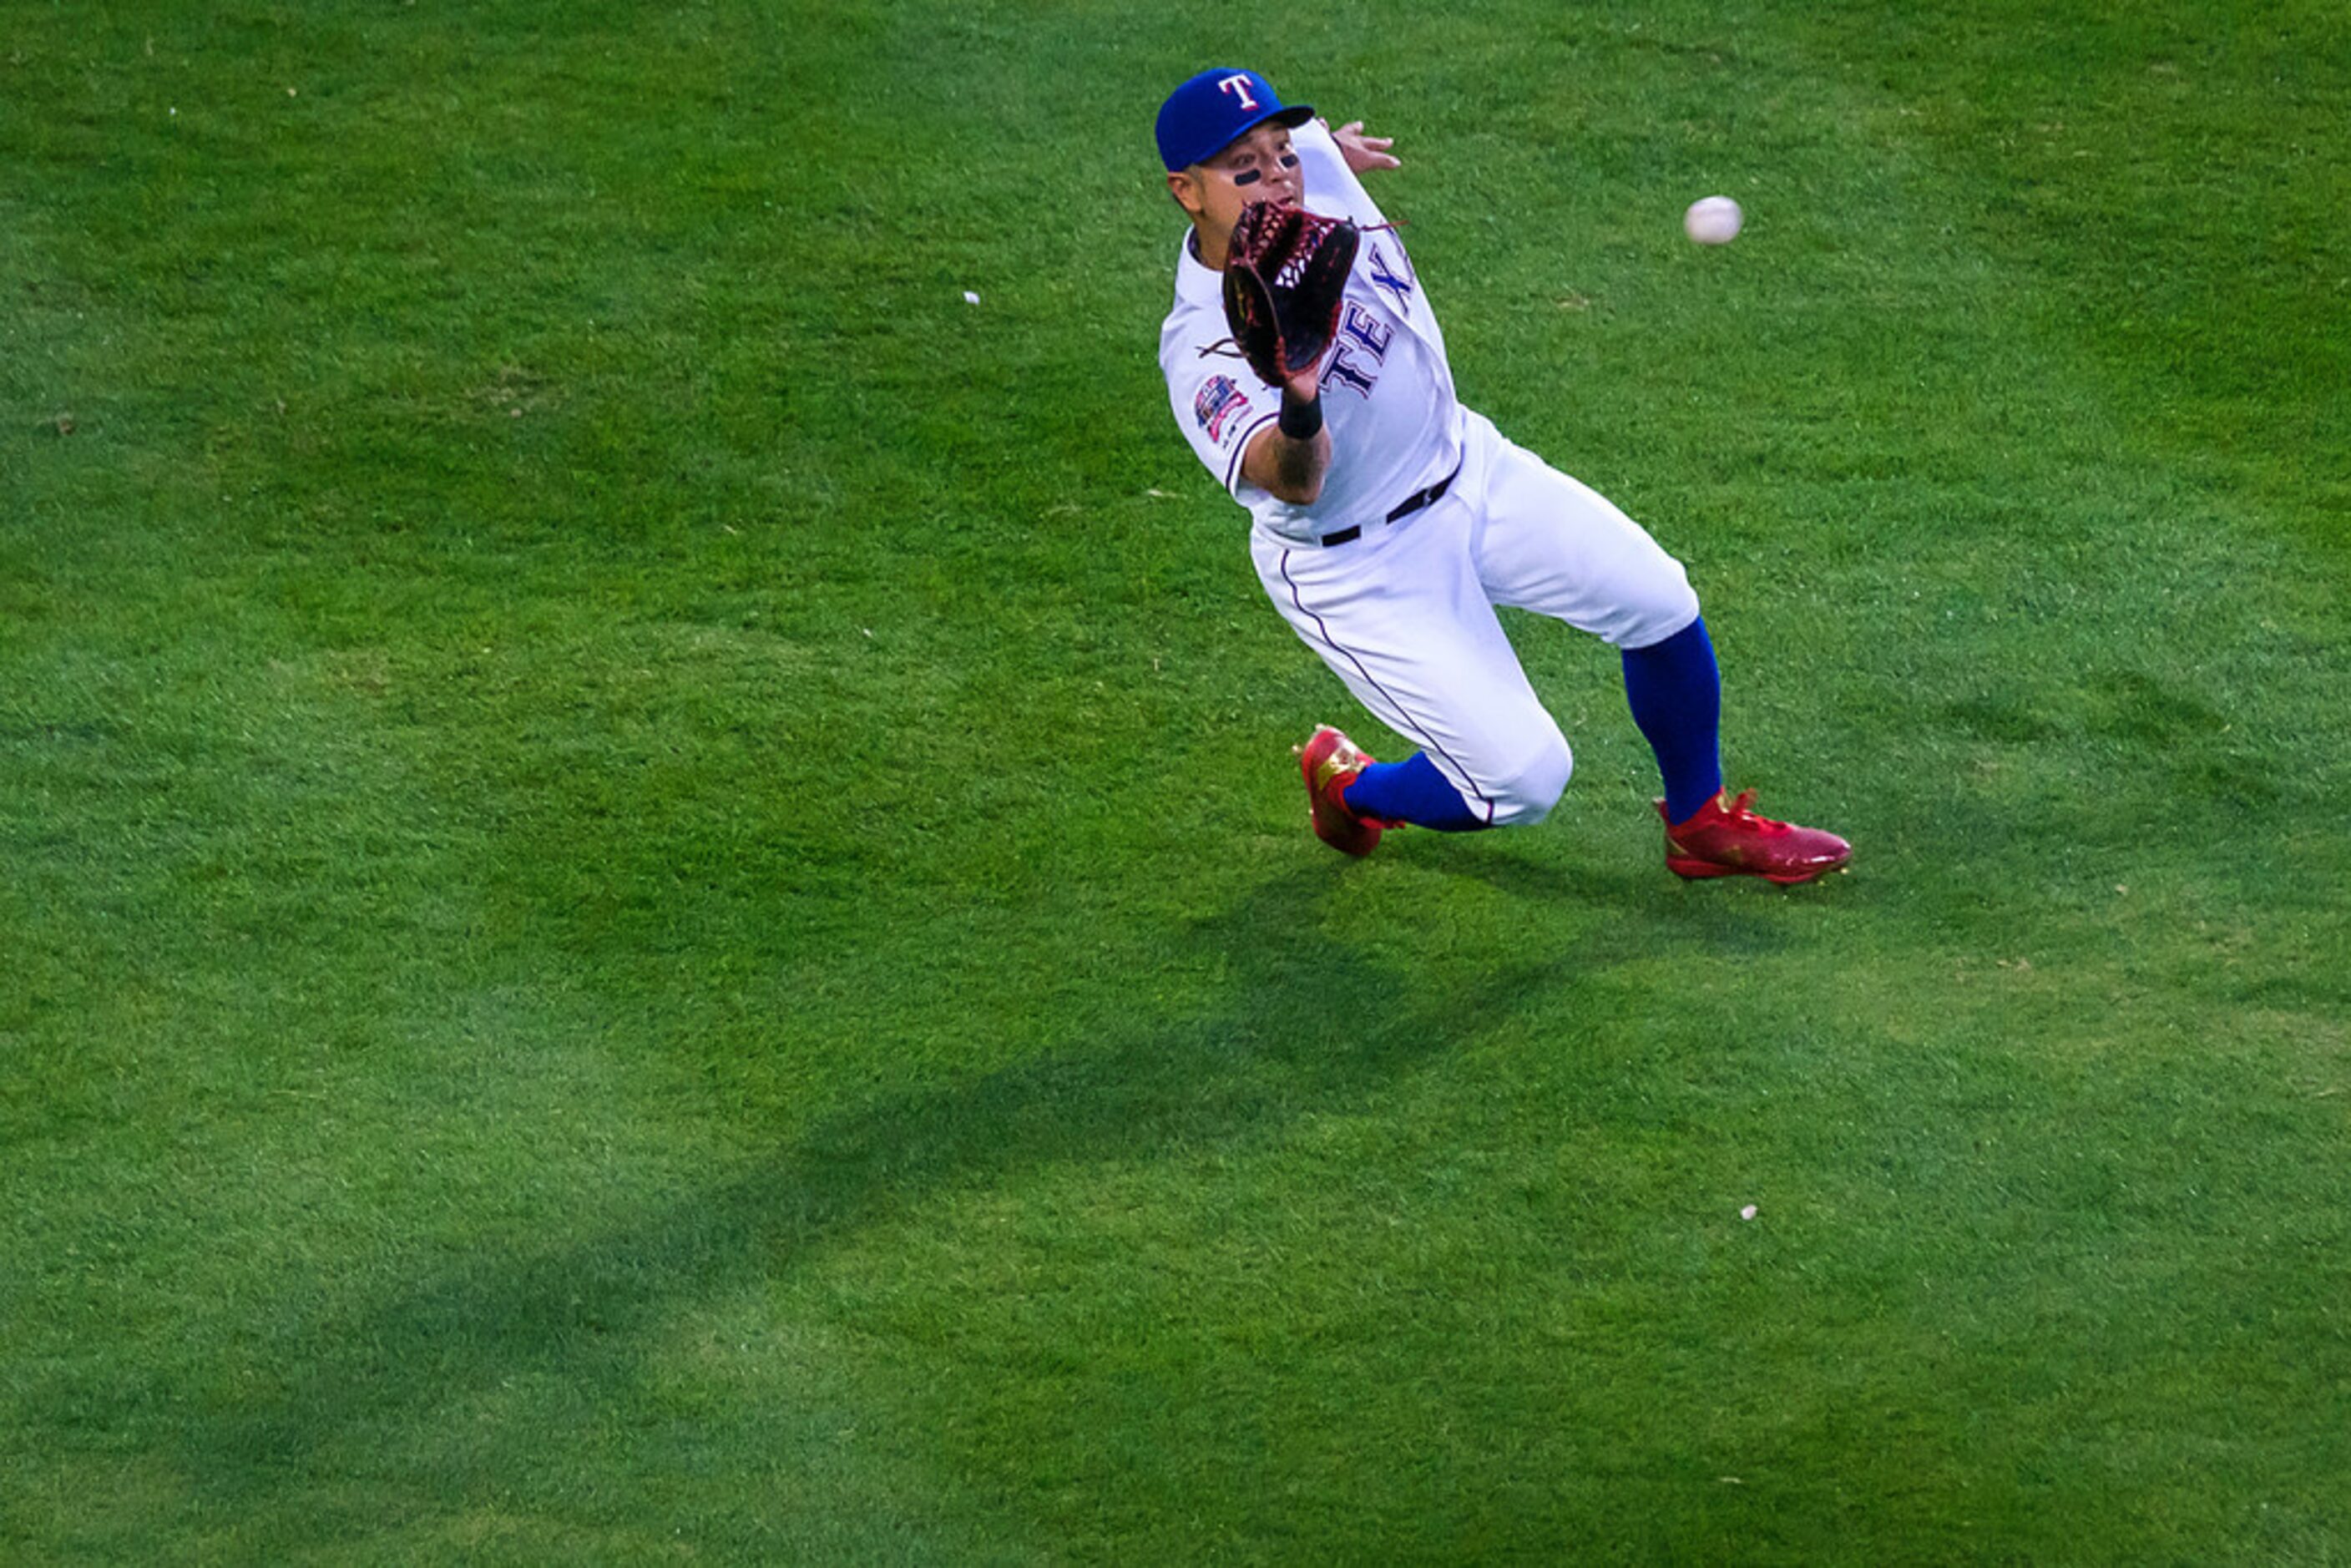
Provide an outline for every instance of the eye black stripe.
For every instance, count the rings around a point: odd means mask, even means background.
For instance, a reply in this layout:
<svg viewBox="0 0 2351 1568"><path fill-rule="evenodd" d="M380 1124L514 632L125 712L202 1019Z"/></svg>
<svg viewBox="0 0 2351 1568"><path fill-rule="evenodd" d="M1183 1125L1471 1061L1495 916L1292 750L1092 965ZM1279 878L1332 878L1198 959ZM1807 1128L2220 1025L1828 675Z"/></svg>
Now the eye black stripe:
<svg viewBox="0 0 2351 1568"><path fill-rule="evenodd" d="M1233 183L1237 186L1245 186L1258 182L1262 176L1262 171L1255 169L1249 169L1237 173L1233 178Z"/></svg>

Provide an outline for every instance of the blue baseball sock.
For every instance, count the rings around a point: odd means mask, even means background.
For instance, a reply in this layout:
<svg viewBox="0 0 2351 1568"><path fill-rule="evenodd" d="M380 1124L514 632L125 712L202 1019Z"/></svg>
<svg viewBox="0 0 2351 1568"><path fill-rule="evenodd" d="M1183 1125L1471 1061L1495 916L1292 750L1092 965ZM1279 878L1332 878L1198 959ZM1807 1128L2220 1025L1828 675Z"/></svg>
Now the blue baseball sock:
<svg viewBox="0 0 2351 1568"><path fill-rule="evenodd" d="M1416 753L1402 763L1367 765L1344 792L1345 803L1355 812L1384 821L1405 822L1442 831L1468 831L1490 825L1476 813L1424 753Z"/></svg>
<svg viewBox="0 0 2351 1568"><path fill-rule="evenodd" d="M1723 789L1719 753L1720 686L1715 654L1702 618L1675 635L1646 648L1622 651L1626 696L1634 719L1656 754L1664 780L1667 814L1674 823L1685 821Z"/></svg>

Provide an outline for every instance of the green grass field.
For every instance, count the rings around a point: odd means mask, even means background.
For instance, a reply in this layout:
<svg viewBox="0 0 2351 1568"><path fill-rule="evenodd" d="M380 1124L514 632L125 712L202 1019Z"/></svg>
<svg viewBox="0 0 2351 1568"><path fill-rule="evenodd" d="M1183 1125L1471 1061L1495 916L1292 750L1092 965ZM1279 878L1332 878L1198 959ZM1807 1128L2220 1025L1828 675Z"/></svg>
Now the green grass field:
<svg viewBox="0 0 2351 1568"><path fill-rule="evenodd" d="M7 4L0 6L0 1561L50 1563L2351 1563L2351 26L2338 4L1550 5L1133 7L1100 0ZM1324 718L1393 749L1261 600L1234 508L1181 444L1152 356L1179 230L1154 163L1150 118L1176 79L1232 60L1399 141L1378 193L1405 221L1467 402L1633 512L1692 568L1725 664L1733 781L1855 841L1853 873L1796 891L1670 878L1611 651L1546 622L1511 622L1579 763L1549 823L1478 838L1407 833L1354 863L1311 839L1288 748ZM1748 207L1736 245L1688 246L1678 214L1716 190Z"/></svg>

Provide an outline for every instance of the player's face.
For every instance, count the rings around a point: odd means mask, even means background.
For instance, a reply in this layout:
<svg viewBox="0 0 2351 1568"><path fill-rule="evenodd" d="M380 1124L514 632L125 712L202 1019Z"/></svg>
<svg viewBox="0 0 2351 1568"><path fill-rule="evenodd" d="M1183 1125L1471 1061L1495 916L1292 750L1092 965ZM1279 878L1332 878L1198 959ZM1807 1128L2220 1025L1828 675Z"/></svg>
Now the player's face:
<svg viewBox="0 0 2351 1568"><path fill-rule="evenodd" d="M1289 128L1268 122L1255 128L1199 165L1169 178L1178 201L1215 235L1228 233L1247 204L1269 200L1281 205L1297 205L1304 196L1301 172Z"/></svg>

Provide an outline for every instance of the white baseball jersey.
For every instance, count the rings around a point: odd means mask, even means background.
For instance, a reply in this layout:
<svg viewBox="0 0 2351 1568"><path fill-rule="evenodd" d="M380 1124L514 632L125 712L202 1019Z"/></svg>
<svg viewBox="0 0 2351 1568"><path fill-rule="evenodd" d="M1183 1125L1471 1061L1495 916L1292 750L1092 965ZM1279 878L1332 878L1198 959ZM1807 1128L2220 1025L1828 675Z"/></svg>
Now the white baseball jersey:
<svg viewBox="0 0 2351 1568"><path fill-rule="evenodd" d="M1321 379L1322 412L1337 455L1316 502L1303 507L1282 501L1241 477L1242 458L1250 441L1279 415L1280 391L1264 383L1232 350L1222 301L1222 275L1199 262L1188 233L1179 252L1175 303L1162 329L1159 355L1176 419L1203 463L1253 516L1259 528L1278 538L1312 542L1349 526L1377 521L1401 499L1454 472L1462 456L1463 423L1440 330L1402 244L1384 222L1325 126L1312 120L1293 131L1309 211L1353 221L1366 230L1345 291L1336 340Z"/></svg>
<svg viewBox="0 0 2351 1568"><path fill-rule="evenodd" d="M1566 740L1528 682L1494 609L1507 604L1551 616L1628 650L1663 641L1697 619L1699 604L1679 563L1604 497L1518 446L1458 402L1441 334L1402 246L1364 192L1327 129L1314 121L1294 131L1310 210L1351 219L1367 229L1346 288L1339 332L1320 382L1333 455L1312 506L1286 504L1240 476L1247 444L1278 415L1280 396L1228 349L1221 275L1204 267L1186 238L1159 355L1176 420L1198 456L1256 519L1249 546L1261 584L1284 618L1374 715L1424 751L1476 814L1490 825L1538 820L1558 798L1573 764ZM1451 477L1444 495L1389 517L1426 487Z"/></svg>

